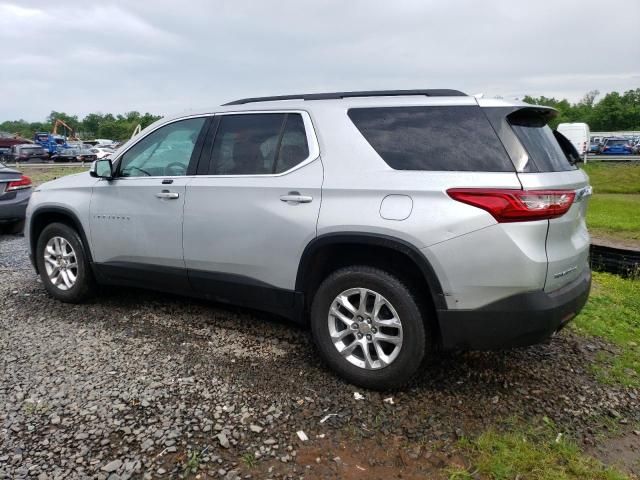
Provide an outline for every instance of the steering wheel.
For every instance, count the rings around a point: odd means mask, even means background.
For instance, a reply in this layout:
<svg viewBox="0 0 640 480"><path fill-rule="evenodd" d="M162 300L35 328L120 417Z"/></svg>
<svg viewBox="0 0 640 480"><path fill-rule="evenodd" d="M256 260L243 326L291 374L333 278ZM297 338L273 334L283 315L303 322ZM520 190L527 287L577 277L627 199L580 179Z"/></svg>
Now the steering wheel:
<svg viewBox="0 0 640 480"><path fill-rule="evenodd" d="M165 176L181 176L185 175L187 170L186 165L180 162L172 162L165 167Z"/></svg>

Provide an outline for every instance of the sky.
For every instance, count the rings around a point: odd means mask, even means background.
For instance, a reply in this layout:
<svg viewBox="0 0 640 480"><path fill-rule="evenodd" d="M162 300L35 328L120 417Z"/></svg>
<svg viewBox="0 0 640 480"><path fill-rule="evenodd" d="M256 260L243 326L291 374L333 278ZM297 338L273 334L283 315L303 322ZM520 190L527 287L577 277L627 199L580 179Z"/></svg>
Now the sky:
<svg viewBox="0 0 640 480"><path fill-rule="evenodd" d="M41 122L53 109L82 117L90 112L121 113L134 110L161 115L210 107L239 98L266 95L380 89L450 88L489 97L522 98L525 94L579 100L586 92L596 89L602 93L640 88L640 0L433 0L171 0L80 0L0 0L0 93L0 121L19 118Z"/></svg>

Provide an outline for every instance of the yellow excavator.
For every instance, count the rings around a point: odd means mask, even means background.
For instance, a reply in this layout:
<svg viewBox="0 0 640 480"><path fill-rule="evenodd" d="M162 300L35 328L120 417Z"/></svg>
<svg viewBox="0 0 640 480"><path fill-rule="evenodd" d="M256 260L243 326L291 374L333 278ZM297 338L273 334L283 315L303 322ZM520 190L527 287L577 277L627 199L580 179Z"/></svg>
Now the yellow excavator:
<svg viewBox="0 0 640 480"><path fill-rule="evenodd" d="M75 134L74 128L72 128L62 120L56 119L53 126L52 135L58 135L57 131L59 126L65 128L65 136L68 140L75 141L79 141L79 138ZM70 135L66 135L67 131L69 131Z"/></svg>

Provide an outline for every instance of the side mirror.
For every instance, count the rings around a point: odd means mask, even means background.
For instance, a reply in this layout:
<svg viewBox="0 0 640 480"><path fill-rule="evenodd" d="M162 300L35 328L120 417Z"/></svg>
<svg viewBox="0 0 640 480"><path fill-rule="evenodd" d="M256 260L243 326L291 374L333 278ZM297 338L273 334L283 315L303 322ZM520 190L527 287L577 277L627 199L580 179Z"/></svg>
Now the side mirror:
<svg viewBox="0 0 640 480"><path fill-rule="evenodd" d="M110 159L100 159L93 162L90 169L90 174L92 177L101 178L109 180L113 179L113 167L112 163Z"/></svg>

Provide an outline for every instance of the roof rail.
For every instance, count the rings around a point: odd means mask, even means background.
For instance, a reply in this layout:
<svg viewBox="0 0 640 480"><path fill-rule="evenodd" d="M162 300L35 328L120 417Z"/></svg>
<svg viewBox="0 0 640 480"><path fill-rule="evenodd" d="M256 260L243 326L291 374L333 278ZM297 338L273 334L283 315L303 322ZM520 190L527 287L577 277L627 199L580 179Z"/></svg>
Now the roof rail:
<svg viewBox="0 0 640 480"><path fill-rule="evenodd" d="M290 95L263 97L248 98L236 100L225 104L222 106L240 105L249 103L288 100L323 100L359 97L400 96L430 96L434 97L438 96L468 96L461 91L450 89L418 89L416 90L390 90L368 91L340 92Z"/></svg>

